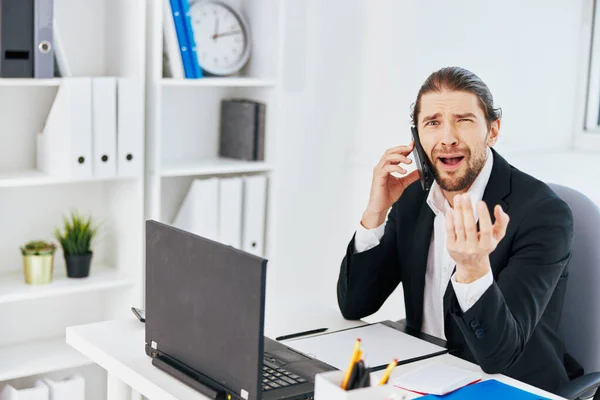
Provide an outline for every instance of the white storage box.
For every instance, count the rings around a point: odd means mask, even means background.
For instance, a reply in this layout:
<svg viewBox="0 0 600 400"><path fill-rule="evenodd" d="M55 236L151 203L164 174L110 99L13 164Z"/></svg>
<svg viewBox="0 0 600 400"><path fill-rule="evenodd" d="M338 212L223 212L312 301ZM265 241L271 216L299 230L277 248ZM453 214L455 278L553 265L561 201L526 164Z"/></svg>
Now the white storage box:
<svg viewBox="0 0 600 400"><path fill-rule="evenodd" d="M342 389L341 385L344 375L344 371L333 371L331 372L317 374L315 381L315 400L406 400L419 397L419 395L408 392L388 384L379 386L378 382L383 371L371 374L371 387L355 389L347 391Z"/></svg>
<svg viewBox="0 0 600 400"><path fill-rule="evenodd" d="M33 387L18 389L9 384L6 384L0 393L0 400L49 400L49 390L47 386L42 382L38 380Z"/></svg>
<svg viewBox="0 0 600 400"><path fill-rule="evenodd" d="M65 379L59 380L54 380L46 378L42 381L49 387L49 400L85 400L85 383L84 378L80 375L76 374Z"/></svg>

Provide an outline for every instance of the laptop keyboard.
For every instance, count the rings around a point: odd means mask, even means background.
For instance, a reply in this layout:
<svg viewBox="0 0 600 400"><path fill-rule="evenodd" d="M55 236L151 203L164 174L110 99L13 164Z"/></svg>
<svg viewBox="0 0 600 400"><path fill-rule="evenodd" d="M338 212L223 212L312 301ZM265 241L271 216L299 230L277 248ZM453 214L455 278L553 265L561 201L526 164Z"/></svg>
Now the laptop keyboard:
<svg viewBox="0 0 600 400"><path fill-rule="evenodd" d="M268 356L265 355L263 367L263 377L262 381L263 387L263 391L266 391L299 384L306 382L307 380L289 371L282 367L277 365L277 361Z"/></svg>

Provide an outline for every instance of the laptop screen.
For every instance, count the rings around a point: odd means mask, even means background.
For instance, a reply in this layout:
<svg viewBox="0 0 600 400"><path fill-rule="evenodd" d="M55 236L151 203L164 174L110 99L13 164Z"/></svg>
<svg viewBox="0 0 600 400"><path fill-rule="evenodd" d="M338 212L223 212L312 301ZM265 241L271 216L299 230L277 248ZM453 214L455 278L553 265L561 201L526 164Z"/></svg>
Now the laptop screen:
<svg viewBox="0 0 600 400"><path fill-rule="evenodd" d="M155 221L146 221L146 342L155 341L159 350L201 373L210 377L244 398L257 399L261 389L263 348L266 260L225 245Z"/></svg>

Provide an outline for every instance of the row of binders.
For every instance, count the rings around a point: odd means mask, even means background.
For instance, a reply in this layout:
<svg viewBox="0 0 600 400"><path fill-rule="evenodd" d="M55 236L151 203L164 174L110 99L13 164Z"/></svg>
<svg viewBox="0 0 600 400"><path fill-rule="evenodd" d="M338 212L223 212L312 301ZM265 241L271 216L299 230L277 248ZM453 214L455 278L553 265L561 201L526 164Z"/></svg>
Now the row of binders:
<svg viewBox="0 0 600 400"><path fill-rule="evenodd" d="M231 246L259 256L264 256L264 237L266 216L267 180L266 175L250 175L246 176L226 177L219 178L213 177L193 180L173 222L173 226Z"/></svg>
<svg viewBox="0 0 600 400"><path fill-rule="evenodd" d="M70 77L62 80L43 129L37 136L37 169L51 176L74 180L96 178L127 177L139 177L143 175L144 118L144 86L142 81L129 78L105 77Z"/></svg>
<svg viewBox="0 0 600 400"><path fill-rule="evenodd" d="M58 380L45 377L36 380L31 387L24 387L14 386L10 384L6 384L0 392L0 400L85 400L85 381L82 375L76 374L63 379Z"/></svg>

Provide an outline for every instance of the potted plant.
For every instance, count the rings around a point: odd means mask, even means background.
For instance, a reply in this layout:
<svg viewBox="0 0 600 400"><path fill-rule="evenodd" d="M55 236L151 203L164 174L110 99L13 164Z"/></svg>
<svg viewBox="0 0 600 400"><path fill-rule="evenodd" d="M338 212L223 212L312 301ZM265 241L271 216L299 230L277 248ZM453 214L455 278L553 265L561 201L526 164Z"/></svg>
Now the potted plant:
<svg viewBox="0 0 600 400"><path fill-rule="evenodd" d="M90 267L93 254L92 247L92 242L97 232L97 228L92 226L92 221L91 217L83 217L77 212L72 212L70 218L64 217L63 228L62 232L57 228L55 231L55 236L61 245L63 251L67 272L67 276L71 278L82 278L89 276Z"/></svg>
<svg viewBox="0 0 600 400"><path fill-rule="evenodd" d="M24 275L25 283L30 284L45 284L51 282L53 277L54 255L57 246L53 243L40 240L34 240L26 243L20 247L23 261Z"/></svg>

